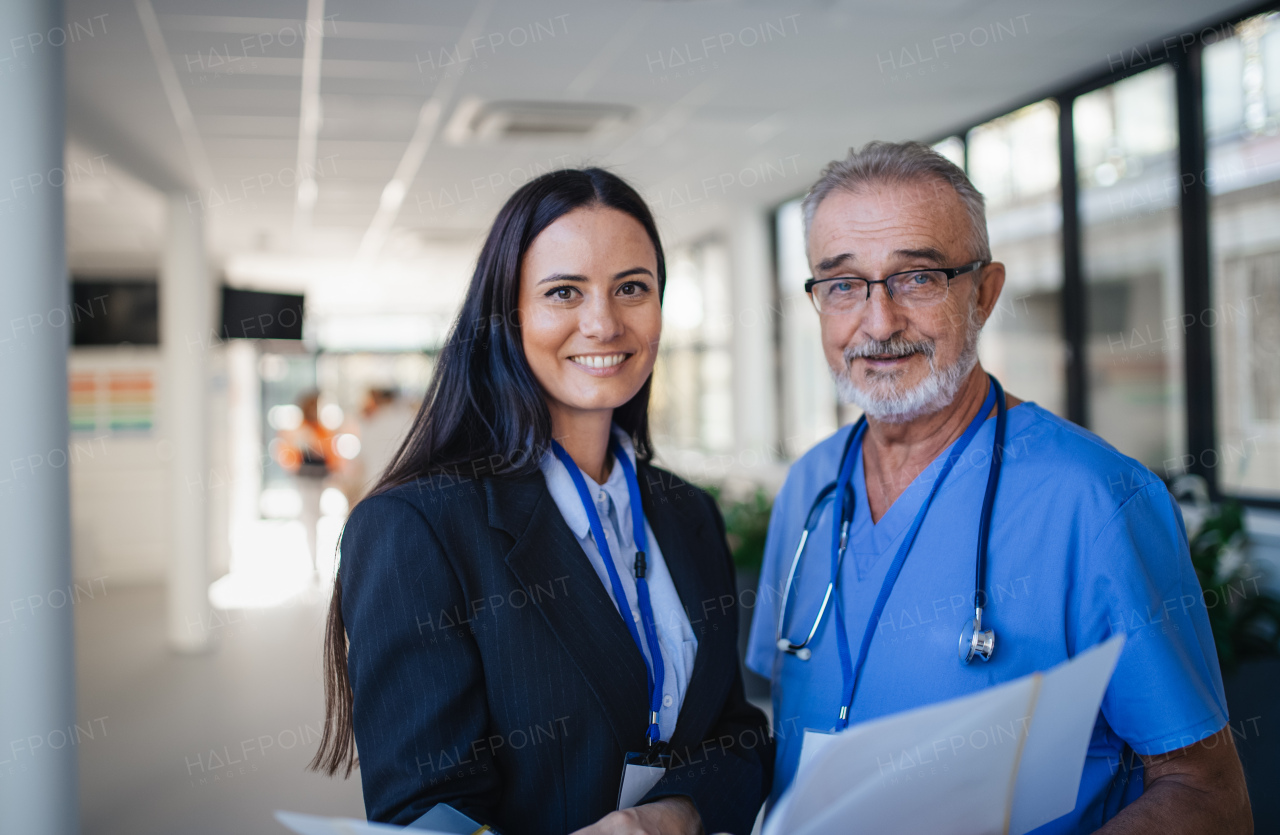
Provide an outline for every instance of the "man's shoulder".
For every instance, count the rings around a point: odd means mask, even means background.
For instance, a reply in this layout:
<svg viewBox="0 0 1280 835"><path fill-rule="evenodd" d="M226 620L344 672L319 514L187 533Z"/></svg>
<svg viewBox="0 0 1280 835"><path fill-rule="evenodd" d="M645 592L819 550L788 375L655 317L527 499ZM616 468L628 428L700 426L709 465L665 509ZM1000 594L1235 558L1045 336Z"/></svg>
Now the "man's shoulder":
<svg viewBox="0 0 1280 835"><path fill-rule="evenodd" d="M798 458L790 467L789 474L806 474L816 471L831 471L828 480L834 479L842 456L850 437L857 423L841 426L834 432L816 443Z"/></svg>
<svg viewBox="0 0 1280 835"><path fill-rule="evenodd" d="M1033 469L1043 475L1052 474L1051 486L1057 495L1086 494L1118 506L1147 488L1163 483L1157 475L1137 460L1119 451L1100 436L1049 411L1032 402L1027 402L1009 411L1010 424L1005 446L1004 466L1010 470Z"/></svg>
<svg viewBox="0 0 1280 835"><path fill-rule="evenodd" d="M784 502L799 491L799 496L805 499L822 485L835 479L840 465L840 460L855 424L847 424L816 443L789 465L787 474L775 500Z"/></svg>

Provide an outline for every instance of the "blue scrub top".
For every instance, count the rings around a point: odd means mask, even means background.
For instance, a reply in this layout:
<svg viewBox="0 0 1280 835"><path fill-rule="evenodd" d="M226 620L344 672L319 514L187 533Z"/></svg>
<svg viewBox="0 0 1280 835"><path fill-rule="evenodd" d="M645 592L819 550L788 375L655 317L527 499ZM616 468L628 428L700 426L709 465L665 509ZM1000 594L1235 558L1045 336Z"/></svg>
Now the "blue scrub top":
<svg viewBox="0 0 1280 835"><path fill-rule="evenodd" d="M1228 715L1214 643L1178 507L1156 475L1093 435L1030 402L1008 411L1006 450L991 523L983 625L997 631L993 659L964 666L956 655L961 626L971 618L978 524L994 439L995 419L987 420L936 495L877 626L851 710L851 724L960 696L1056 665L1122 631L1128 639L1105 696L1086 759L1076 810L1034 832L1092 832L1142 793L1141 761L1132 754L1155 755L1189 745L1224 728ZM804 729L832 730L840 706L841 674L830 610L816 635L808 662L776 650L775 627L783 588L812 498L836 477L840 456L852 427L844 427L809 451L792 468L773 508L747 657L748 667L772 680L777 760L771 803L789 786L797 767ZM937 475L942 455L908 487L876 525L870 521L861 455L852 479L857 505L840 583L850 645L856 653L887 569ZM811 627L830 574L831 510L828 504L797 571L787 637L799 642Z"/></svg>

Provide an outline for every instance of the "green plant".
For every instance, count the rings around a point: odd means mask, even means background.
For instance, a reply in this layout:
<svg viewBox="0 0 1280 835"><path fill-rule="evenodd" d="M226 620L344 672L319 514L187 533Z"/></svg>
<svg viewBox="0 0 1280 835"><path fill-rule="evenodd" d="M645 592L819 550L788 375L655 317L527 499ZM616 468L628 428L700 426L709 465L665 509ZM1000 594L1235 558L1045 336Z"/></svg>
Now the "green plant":
<svg viewBox="0 0 1280 835"><path fill-rule="evenodd" d="M748 499L737 501L727 501L717 486L707 486L708 490L720 506L725 522L726 534L735 565L742 570L759 571L763 561L765 544L773 501L764 490L758 488Z"/></svg>
<svg viewBox="0 0 1280 835"><path fill-rule="evenodd" d="M1280 655L1280 600L1260 588L1261 573L1244 559L1247 543L1243 507L1233 499L1211 505L1202 482L1184 482L1173 485L1175 493L1189 493L1204 516L1189 541L1192 563L1203 591L1204 601L1223 673L1232 672L1242 661L1252 657Z"/></svg>

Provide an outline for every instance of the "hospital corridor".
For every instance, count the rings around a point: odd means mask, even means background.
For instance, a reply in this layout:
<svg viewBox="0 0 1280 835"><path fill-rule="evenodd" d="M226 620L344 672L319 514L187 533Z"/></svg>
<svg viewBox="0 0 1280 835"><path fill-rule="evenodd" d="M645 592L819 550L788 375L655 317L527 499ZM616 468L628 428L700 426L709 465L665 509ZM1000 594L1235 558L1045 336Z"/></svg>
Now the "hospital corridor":
<svg viewBox="0 0 1280 835"><path fill-rule="evenodd" d="M1199 810L1223 832L1280 833L1280 5L1273 0L991 0L680 0L4 0L0 15L0 621L0 832L4 835L283 835L287 832L652 832L1103 832L1177 805L1175 753L1240 775ZM929 717L955 703L991 728L1019 718L1018 745L936 744ZM919 751L1002 775L970 787ZM846 733L893 742L882 763L841 743Z"/></svg>

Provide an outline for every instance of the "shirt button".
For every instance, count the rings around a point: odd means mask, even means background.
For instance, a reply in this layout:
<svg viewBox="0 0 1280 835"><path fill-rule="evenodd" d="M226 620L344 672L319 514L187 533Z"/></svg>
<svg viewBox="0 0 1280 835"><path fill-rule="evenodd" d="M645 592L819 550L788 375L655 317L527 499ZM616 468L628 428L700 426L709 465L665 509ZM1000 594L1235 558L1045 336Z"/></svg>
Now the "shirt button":
<svg viewBox="0 0 1280 835"><path fill-rule="evenodd" d="M669 693L663 697L663 706L669 708L673 705L673 698Z"/></svg>
<svg viewBox="0 0 1280 835"><path fill-rule="evenodd" d="M605 502L606 496L603 490L598 493L598 499L601 503Z"/></svg>

